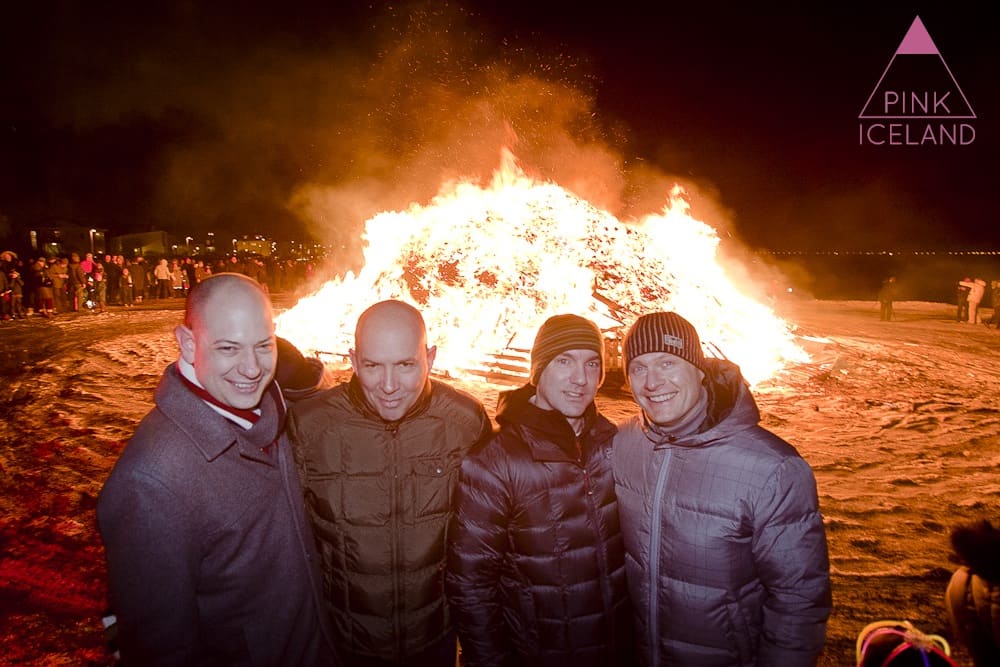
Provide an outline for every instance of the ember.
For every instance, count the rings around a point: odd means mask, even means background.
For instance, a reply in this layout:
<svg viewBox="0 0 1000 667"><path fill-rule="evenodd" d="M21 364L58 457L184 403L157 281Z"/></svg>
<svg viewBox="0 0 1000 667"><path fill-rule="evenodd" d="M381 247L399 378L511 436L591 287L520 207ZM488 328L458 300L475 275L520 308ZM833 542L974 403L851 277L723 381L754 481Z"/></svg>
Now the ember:
<svg viewBox="0 0 1000 667"><path fill-rule="evenodd" d="M526 176L507 150L488 188L467 180L447 185L428 205L413 205L406 211L382 212L366 222L364 264L359 273L336 278L277 318L277 332L305 351L330 353L343 359L352 344L354 324L363 309L377 301L394 297L418 305L426 318L429 337L438 347L435 369L457 377L494 377L498 371L516 374L538 326L553 313L572 312L592 318L606 333L612 350L620 332L640 314L658 309L678 311L699 328L709 355L724 356L738 363L751 384L769 378L790 362L808 361L808 355L796 344L789 326L768 307L743 294L733 285L716 257L719 237L711 227L691 217L682 189L675 187L661 212L627 224L553 183L538 182Z"/></svg>

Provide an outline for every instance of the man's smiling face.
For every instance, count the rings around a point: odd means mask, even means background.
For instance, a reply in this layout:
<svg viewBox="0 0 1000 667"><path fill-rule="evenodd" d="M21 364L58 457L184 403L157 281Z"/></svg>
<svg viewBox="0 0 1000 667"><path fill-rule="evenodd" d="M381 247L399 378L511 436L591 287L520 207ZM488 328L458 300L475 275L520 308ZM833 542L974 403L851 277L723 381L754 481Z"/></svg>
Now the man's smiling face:
<svg viewBox="0 0 1000 667"><path fill-rule="evenodd" d="M664 352L652 352L637 356L629 362L628 371L629 382L634 398L650 422L664 427L681 422L698 404L704 373L697 367L678 356Z"/></svg>
<svg viewBox="0 0 1000 667"><path fill-rule="evenodd" d="M253 289L240 285L217 290L204 307L207 312L195 318L190 329L185 326L178 327L177 334L185 360L192 364L199 382L216 399L226 405L240 409L252 409L257 407L266 388L273 378L276 370L277 352L270 306L262 295Z"/></svg>

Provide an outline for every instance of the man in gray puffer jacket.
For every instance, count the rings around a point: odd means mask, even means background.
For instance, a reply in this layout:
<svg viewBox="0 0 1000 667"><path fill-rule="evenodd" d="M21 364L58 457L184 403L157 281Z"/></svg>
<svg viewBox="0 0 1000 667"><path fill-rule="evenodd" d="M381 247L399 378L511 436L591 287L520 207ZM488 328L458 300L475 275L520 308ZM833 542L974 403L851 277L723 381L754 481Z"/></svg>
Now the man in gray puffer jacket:
<svg viewBox="0 0 1000 667"><path fill-rule="evenodd" d="M642 413L621 425L615 440L615 480L626 550L626 572L637 619L637 634L641 661L643 665L761 666L790 667L814 664L824 644L826 623L831 610L828 552L813 472L793 447L759 425L760 414L738 367L727 360L705 359L695 327L675 313L657 312L638 318L624 340L624 361L629 384Z"/></svg>

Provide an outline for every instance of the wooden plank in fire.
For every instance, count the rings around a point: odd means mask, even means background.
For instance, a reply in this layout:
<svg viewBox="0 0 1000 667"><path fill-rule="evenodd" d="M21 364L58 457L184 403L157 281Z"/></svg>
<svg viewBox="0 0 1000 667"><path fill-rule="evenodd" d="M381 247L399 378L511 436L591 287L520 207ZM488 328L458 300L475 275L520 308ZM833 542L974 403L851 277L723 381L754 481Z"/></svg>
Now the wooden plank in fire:
<svg viewBox="0 0 1000 667"><path fill-rule="evenodd" d="M796 336L796 341L809 355L810 361L790 364L778 372L768 383L780 385L792 385L800 383L823 381L829 378L832 374L845 371L847 367L847 361L842 352L840 344L832 340L805 336Z"/></svg>
<svg viewBox="0 0 1000 667"><path fill-rule="evenodd" d="M528 379L530 371L530 351L511 348L508 348L498 353L491 353L486 355L478 367L464 368L463 372L482 377L490 382L511 385L520 385L525 383Z"/></svg>
<svg viewBox="0 0 1000 667"><path fill-rule="evenodd" d="M613 300L603 295L596 289L592 291L592 296L598 301L606 306L611 312L614 318L622 326L627 319L635 319L639 314Z"/></svg>
<svg viewBox="0 0 1000 667"><path fill-rule="evenodd" d="M345 353L339 353L322 350L314 350L314 356L325 364L335 364L339 363L342 364L349 363L349 355Z"/></svg>
<svg viewBox="0 0 1000 667"><path fill-rule="evenodd" d="M503 373L499 373L470 369L465 371L466 373L480 377L493 384L497 384L509 386L522 386L527 380L527 376L521 377Z"/></svg>
<svg viewBox="0 0 1000 667"><path fill-rule="evenodd" d="M530 354L527 350L522 353L513 353L509 349L499 353L488 353L482 365L489 368L497 368L514 372L522 372L527 373L530 368Z"/></svg>

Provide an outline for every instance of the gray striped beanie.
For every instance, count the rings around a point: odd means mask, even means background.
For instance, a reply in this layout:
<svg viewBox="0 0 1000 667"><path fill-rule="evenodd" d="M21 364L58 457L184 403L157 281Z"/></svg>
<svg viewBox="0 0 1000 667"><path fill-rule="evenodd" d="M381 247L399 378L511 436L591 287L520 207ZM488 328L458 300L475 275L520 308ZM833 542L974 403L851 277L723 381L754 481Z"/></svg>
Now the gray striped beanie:
<svg viewBox="0 0 1000 667"><path fill-rule="evenodd" d="M657 312L641 316L630 328L624 340L624 365L627 374L630 361L640 355L653 352L663 352L676 355L704 371L704 356L697 331L686 319L673 312Z"/></svg>
<svg viewBox="0 0 1000 667"><path fill-rule="evenodd" d="M531 352L530 371L530 384L537 386L540 377L545 368L555 357L569 350L593 350L601 356L603 382L604 358L604 341L600 329L591 321L573 314L554 315L546 320L538 330Z"/></svg>

